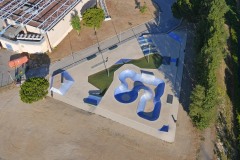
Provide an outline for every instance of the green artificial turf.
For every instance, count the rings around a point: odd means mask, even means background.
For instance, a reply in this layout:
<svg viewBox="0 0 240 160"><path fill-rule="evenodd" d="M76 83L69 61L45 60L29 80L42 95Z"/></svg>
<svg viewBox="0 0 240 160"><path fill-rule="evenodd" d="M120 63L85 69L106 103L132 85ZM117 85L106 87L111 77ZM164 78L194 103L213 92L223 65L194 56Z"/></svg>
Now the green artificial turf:
<svg viewBox="0 0 240 160"><path fill-rule="evenodd" d="M153 54L149 55L149 64L148 61L148 56L140 58L140 59L133 60L129 62L129 64L133 64L139 67L140 68L151 69L155 69L159 68L162 62L162 59L160 55L158 54Z"/></svg>

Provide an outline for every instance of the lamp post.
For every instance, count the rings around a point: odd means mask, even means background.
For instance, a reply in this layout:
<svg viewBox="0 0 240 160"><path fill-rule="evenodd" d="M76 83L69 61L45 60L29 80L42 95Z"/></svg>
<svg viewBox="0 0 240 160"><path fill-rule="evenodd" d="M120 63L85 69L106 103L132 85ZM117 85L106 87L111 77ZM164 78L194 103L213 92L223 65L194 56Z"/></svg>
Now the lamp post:
<svg viewBox="0 0 240 160"><path fill-rule="evenodd" d="M105 62L108 60L108 57L106 61L105 61L102 53L100 49L100 47L98 47L98 51L100 52L104 65L105 69L107 73L108 78L109 76L109 69L107 67Z"/></svg>
<svg viewBox="0 0 240 160"><path fill-rule="evenodd" d="M71 34L68 33L69 38L69 42L71 51L71 55L73 60L73 64L75 64L75 62L72 50L71 38L70 37Z"/></svg>
<svg viewBox="0 0 240 160"><path fill-rule="evenodd" d="M111 21L115 32L118 39L119 43L121 42L120 38L119 38L114 24L113 21Z"/></svg>
<svg viewBox="0 0 240 160"><path fill-rule="evenodd" d="M159 11L158 22L158 27L160 25L161 15L161 11Z"/></svg>
<svg viewBox="0 0 240 160"><path fill-rule="evenodd" d="M178 59L176 63L179 63L180 55L182 47L181 42L179 42L179 46ZM174 88L176 86L176 82L178 74L178 65L177 67L177 73L174 84Z"/></svg>
<svg viewBox="0 0 240 160"><path fill-rule="evenodd" d="M150 48L151 47L149 43L148 46L149 51L148 56L148 62L149 64L149 60Z"/></svg>
<svg viewBox="0 0 240 160"><path fill-rule="evenodd" d="M103 55L100 49L100 46L97 35L96 28L94 27L96 37L98 45L98 51L100 52L102 59L102 60L104 64L104 66L108 76L109 78L109 69L107 67L105 62L106 62L104 59ZM108 58L107 59L108 61Z"/></svg>
<svg viewBox="0 0 240 160"><path fill-rule="evenodd" d="M132 27L132 23L130 22L127 23L130 25L130 26L133 33L136 38L137 38L135 33Z"/></svg>

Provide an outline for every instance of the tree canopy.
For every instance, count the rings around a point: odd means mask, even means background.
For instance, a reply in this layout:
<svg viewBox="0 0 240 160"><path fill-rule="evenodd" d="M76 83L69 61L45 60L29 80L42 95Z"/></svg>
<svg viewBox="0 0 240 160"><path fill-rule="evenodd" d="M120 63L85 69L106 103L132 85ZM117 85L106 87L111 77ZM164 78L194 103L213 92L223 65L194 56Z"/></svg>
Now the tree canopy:
<svg viewBox="0 0 240 160"><path fill-rule="evenodd" d="M83 24L88 27L96 28L100 28L101 25L104 19L104 11L102 9L98 8L89 8L91 9L87 9L83 14Z"/></svg>
<svg viewBox="0 0 240 160"><path fill-rule="evenodd" d="M21 86L20 93L20 97L22 101L26 103L30 103L35 102L44 98L48 93L49 82L44 78L40 77L36 77L38 78L31 78L25 81Z"/></svg>
<svg viewBox="0 0 240 160"><path fill-rule="evenodd" d="M177 18L184 18L188 20L189 21L193 22L197 22L200 18L205 16L208 12L208 4L210 0L178 0L173 4L172 9L173 15Z"/></svg>
<svg viewBox="0 0 240 160"><path fill-rule="evenodd" d="M81 25L79 16L76 14L74 15L72 15L71 20L71 24L74 30L76 30L78 34L79 34L79 33L81 29Z"/></svg>
<svg viewBox="0 0 240 160"><path fill-rule="evenodd" d="M197 84L192 93L191 99L191 103L189 109L190 110L189 114L197 128L203 129L209 126L211 121L215 119L213 112L214 112L216 107L218 103L218 92L217 83L216 70L224 56L227 36L226 37L225 22L225 15L228 8L226 4L225 0L201 0L203 1L195 0L177 0L175 4L172 7L174 15L178 15L189 21L196 23L197 29L197 42L198 40L197 49L198 47L197 53L196 66L197 76L196 80Z"/></svg>
<svg viewBox="0 0 240 160"><path fill-rule="evenodd" d="M139 7L140 12L143 14L147 11L147 6L145 1L144 4L144 5Z"/></svg>

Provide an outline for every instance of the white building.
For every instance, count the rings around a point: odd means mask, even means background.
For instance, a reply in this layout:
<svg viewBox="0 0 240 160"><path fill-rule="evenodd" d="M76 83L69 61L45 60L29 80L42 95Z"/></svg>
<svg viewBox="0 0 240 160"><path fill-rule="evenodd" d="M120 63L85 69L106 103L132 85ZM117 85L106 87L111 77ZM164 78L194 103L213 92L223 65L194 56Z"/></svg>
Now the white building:
<svg viewBox="0 0 240 160"><path fill-rule="evenodd" d="M32 53L42 53L47 51L51 52L53 48L57 46L72 29L70 23L71 15L77 13L81 18L81 14L88 8L92 7L96 4L96 0L4 0L0 2L0 43L2 47L19 53L25 52Z"/></svg>

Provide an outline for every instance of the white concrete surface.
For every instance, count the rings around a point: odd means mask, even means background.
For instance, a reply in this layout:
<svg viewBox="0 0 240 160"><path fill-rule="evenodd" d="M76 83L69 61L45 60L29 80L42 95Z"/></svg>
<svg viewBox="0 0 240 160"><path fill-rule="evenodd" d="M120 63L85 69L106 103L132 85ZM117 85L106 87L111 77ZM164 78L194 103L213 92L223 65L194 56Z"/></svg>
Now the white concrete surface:
<svg viewBox="0 0 240 160"><path fill-rule="evenodd" d="M135 66L130 64L122 66L120 69L115 72L114 80L102 99L99 105L95 107L88 105L83 102L84 98L88 97L88 90L96 90L97 88L88 83L88 76L105 69L103 63L95 68L91 67L102 62L102 57L100 55L93 59L80 64L68 70L75 82L69 91L63 97L54 93L53 98L54 98L84 110L95 113L120 123L168 142L174 142L176 130L176 122L173 121L172 114L176 121L178 111L182 72L184 59L184 50L186 42L186 33L177 33L183 37L183 41L181 45L166 35L159 35L153 39L155 43L161 42L161 45L158 45L161 55L169 55L174 58L176 58L180 55L179 65L177 68L174 63L168 66L163 65L158 69L142 69L148 71L153 72L156 77L164 80L166 84L164 94L161 98L162 106L159 119L155 121L149 121L141 118L137 115L136 111L139 98L130 104L123 104L114 99L114 89L119 86L120 82L117 75L122 71L127 69L131 69L139 73L141 69ZM104 59L108 58L106 64L108 68L122 58L135 59L141 58L143 54L136 39L134 39L126 43L123 44L117 48L104 54ZM164 125L169 125L169 131L168 133L157 131ZM173 103L171 104L166 103L168 93L169 94L173 95Z"/></svg>

